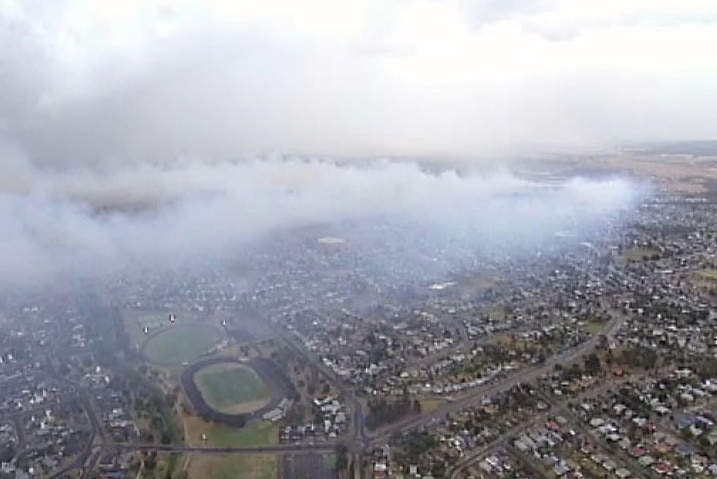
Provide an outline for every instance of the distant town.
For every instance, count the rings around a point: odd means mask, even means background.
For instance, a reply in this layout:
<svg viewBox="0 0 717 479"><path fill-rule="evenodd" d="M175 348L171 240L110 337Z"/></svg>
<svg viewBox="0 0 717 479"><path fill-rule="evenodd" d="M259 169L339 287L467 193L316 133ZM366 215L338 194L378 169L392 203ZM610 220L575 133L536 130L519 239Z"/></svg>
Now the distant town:
<svg viewBox="0 0 717 479"><path fill-rule="evenodd" d="M74 279L29 290L5 291L0 297L0 479L68 478L147 479L344 479L659 478L717 479L717 185L706 173L714 164L691 156L648 152L629 163L558 163L545 175L536 168L522 173L550 184L566 180L580 164L587 175L630 175L650 185L650 192L636 205L587 230L561 230L531 250L506 244L486 255L425 233L420 222L396 222L378 218L298 227L255 242L235 256L159 270L138 265L135 272L109 275L104 281Z"/></svg>

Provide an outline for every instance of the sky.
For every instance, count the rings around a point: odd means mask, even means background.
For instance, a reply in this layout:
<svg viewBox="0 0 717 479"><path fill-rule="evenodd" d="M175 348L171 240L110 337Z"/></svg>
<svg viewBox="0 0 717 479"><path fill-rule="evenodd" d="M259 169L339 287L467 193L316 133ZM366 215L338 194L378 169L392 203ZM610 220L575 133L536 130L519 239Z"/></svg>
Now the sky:
<svg viewBox="0 0 717 479"><path fill-rule="evenodd" d="M117 162L174 161L178 156L196 155L223 158L274 153L337 156L482 156L548 146L602 146L620 141L717 137L717 57L710 46L717 45L717 3L710 0L349 0L260 1L138 0L0 0L0 137L7 147L20 152L34 165L58 167Z"/></svg>
<svg viewBox="0 0 717 479"><path fill-rule="evenodd" d="M643 190L626 179L573 179L549 191L519 178L486 159L555 147L603 147L627 140L717 138L717 57L710 46L717 45L717 2L686 0L313 0L295 1L103 0L0 0L0 284L28 284L56 279L75 271L98 273L152 261L160 263L194 257L202 251L223 252L276 231L302 225L389 216L418 219L437 234L499 244L542 236L558 229L593 224L635 203ZM467 171L426 172L415 159L469 158ZM400 164L381 158L402 158ZM348 157L366 162L341 162Z"/></svg>

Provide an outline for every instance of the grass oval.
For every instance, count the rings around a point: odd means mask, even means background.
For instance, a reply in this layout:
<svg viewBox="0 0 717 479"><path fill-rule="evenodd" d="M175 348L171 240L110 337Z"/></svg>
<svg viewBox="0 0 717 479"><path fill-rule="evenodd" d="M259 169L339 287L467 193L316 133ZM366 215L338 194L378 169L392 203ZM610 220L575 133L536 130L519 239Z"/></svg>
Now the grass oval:
<svg viewBox="0 0 717 479"><path fill-rule="evenodd" d="M163 364L179 364L192 361L198 358L214 346L219 340L219 334L214 328L198 325L180 325L167 328L149 339L144 348L144 353L148 360Z"/></svg>

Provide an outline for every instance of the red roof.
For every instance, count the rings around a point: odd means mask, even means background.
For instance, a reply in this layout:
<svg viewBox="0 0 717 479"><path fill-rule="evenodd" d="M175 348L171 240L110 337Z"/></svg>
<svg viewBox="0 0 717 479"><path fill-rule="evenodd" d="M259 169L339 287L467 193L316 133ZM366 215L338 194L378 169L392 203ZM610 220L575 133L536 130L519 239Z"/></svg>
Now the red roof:
<svg viewBox="0 0 717 479"><path fill-rule="evenodd" d="M641 457L647 454L647 450L645 448L641 447L635 447L630 450L630 454L634 457Z"/></svg>

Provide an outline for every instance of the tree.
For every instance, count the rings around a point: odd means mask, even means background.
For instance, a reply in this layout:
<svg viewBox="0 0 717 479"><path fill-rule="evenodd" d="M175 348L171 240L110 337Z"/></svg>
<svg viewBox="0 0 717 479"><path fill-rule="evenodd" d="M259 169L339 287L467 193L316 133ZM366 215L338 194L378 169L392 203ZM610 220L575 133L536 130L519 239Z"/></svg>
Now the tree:
<svg viewBox="0 0 717 479"><path fill-rule="evenodd" d="M347 469L348 465L348 451L346 446L342 443L338 443L336 447L336 455L337 453L336 466L337 470L342 471Z"/></svg>
<svg viewBox="0 0 717 479"><path fill-rule="evenodd" d="M434 477L444 477L446 472L446 465L444 461L438 461L434 463L431 471Z"/></svg>
<svg viewBox="0 0 717 479"><path fill-rule="evenodd" d="M151 455L145 459L144 464L145 469L149 470L150 471L154 470L156 466L156 458Z"/></svg>
<svg viewBox="0 0 717 479"><path fill-rule="evenodd" d="M585 371L591 375L595 375L599 373L602 369L601 363L599 358L596 353L592 353L587 355L584 359L584 363Z"/></svg>

